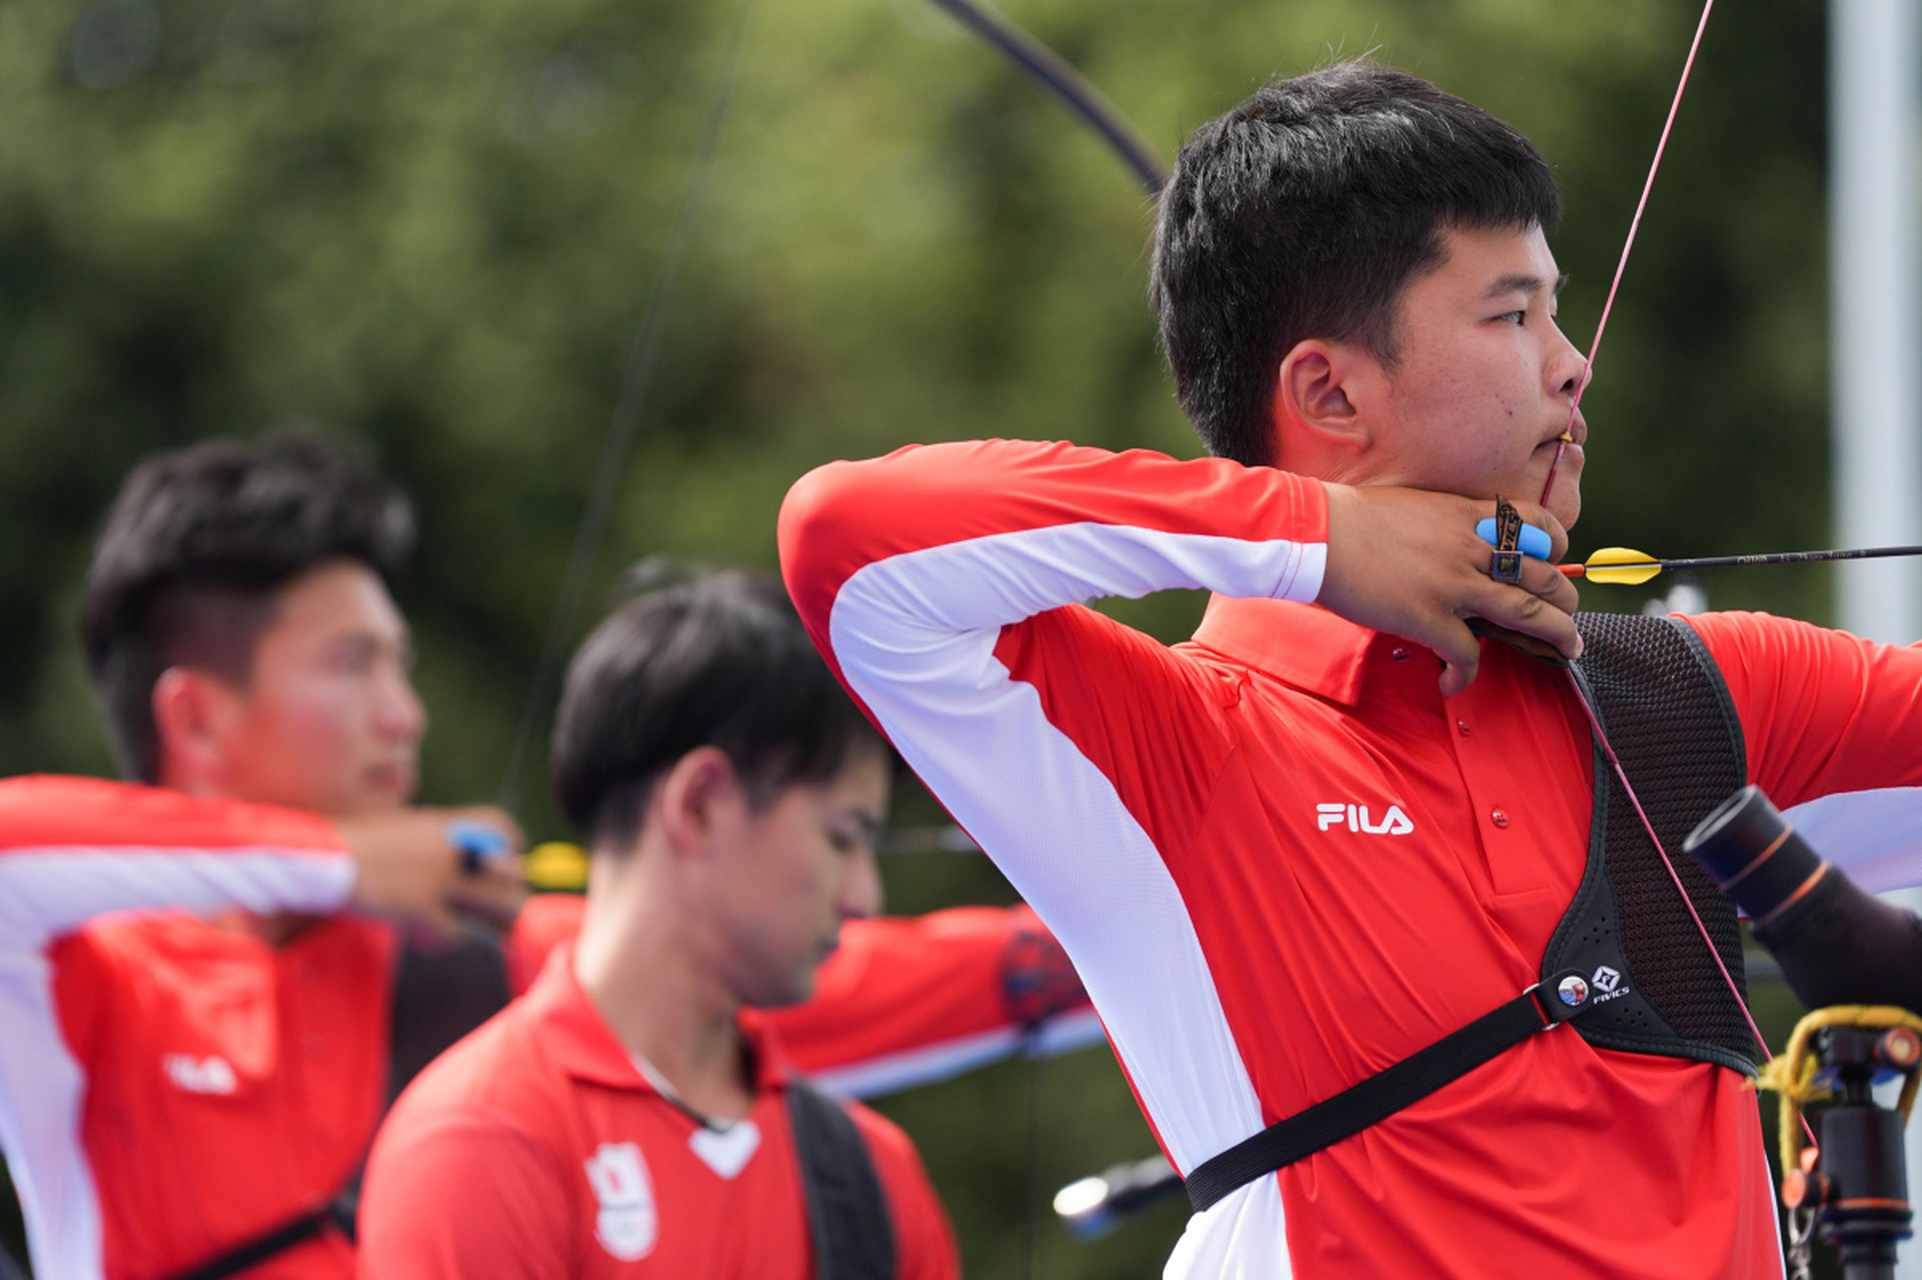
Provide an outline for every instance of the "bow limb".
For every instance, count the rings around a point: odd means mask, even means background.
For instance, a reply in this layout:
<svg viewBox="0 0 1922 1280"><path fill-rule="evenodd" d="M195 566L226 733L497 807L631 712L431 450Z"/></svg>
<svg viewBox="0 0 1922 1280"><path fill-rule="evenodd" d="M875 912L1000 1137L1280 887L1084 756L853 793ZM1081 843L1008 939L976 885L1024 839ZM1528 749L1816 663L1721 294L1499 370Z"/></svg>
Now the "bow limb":
<svg viewBox="0 0 1922 1280"><path fill-rule="evenodd" d="M1168 179L1167 171L1148 144L1098 90L1053 51L1007 19L970 0L932 0L997 49L1051 92L1109 144L1136 176L1150 197L1157 196Z"/></svg>

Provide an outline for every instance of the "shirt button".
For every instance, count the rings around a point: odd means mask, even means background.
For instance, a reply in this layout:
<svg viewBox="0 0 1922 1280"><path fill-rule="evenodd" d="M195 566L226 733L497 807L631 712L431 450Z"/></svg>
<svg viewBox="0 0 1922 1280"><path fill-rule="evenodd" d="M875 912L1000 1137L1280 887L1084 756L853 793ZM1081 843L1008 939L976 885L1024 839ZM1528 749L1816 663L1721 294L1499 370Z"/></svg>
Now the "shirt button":
<svg viewBox="0 0 1922 1280"><path fill-rule="evenodd" d="M1470 725L1464 720L1458 720L1457 725L1459 732L1462 736L1469 736L1472 731Z"/></svg>
<svg viewBox="0 0 1922 1280"><path fill-rule="evenodd" d="M1490 819L1495 826L1505 828L1510 825L1510 821L1509 817L1504 810L1498 809L1491 812Z"/></svg>
<svg viewBox="0 0 1922 1280"><path fill-rule="evenodd" d="M1410 650L1406 647L1402 646L1397 646L1391 650L1391 657L1394 661L1403 662L1410 660L1412 655Z"/></svg>

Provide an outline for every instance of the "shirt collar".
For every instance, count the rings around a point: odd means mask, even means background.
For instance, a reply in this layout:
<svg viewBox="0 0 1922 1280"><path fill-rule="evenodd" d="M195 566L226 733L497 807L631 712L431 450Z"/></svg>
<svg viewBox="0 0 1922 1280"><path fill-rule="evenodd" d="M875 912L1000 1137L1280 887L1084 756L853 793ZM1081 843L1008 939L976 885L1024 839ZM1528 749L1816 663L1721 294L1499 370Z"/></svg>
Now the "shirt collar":
<svg viewBox="0 0 1922 1280"><path fill-rule="evenodd" d="M1319 606L1279 600L1230 598L1213 595L1193 641L1217 654L1275 677L1292 686L1351 707L1359 704L1368 654L1375 644L1408 644L1355 624Z"/></svg>
<svg viewBox="0 0 1922 1280"><path fill-rule="evenodd" d="M526 997L529 1011L547 1054L569 1075L592 1083L635 1092L659 1093L638 1067L574 976L571 944L556 947ZM755 1065L757 1093L783 1089L792 1071L763 1012L745 1009L739 1014L739 1024Z"/></svg>

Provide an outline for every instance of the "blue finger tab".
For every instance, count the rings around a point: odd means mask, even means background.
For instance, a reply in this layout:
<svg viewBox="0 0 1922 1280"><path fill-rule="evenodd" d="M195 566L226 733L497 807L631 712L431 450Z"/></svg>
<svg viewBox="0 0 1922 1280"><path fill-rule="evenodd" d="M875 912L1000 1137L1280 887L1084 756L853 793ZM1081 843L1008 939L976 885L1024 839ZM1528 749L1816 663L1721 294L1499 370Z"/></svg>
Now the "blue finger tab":
<svg viewBox="0 0 1922 1280"><path fill-rule="evenodd" d="M1545 531L1535 526L1524 524L1521 529L1518 548L1525 556L1545 560L1552 554L1552 539ZM1492 546L1498 546L1495 518L1482 518L1476 525L1476 535Z"/></svg>
<svg viewBox="0 0 1922 1280"><path fill-rule="evenodd" d="M453 820L446 825L446 836L449 846L458 853L463 871L469 874L477 872L484 863L501 858L510 852L510 843L502 833L483 823L465 820Z"/></svg>

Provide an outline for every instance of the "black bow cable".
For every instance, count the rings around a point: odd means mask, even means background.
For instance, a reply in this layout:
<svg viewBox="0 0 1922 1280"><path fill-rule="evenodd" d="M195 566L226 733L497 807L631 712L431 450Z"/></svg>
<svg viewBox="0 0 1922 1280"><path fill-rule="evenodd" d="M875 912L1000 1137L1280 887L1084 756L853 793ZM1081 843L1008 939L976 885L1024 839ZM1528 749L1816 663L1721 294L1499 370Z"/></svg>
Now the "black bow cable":
<svg viewBox="0 0 1922 1280"><path fill-rule="evenodd" d="M515 808L527 751L552 698L564 650L575 627L587 583L604 542L626 462L638 430L656 370L672 293L710 183L726 118L738 79L741 56L754 0L741 0L722 58L687 182L674 213L657 271L604 439L600 457L512 744L497 800L503 809Z"/></svg>

